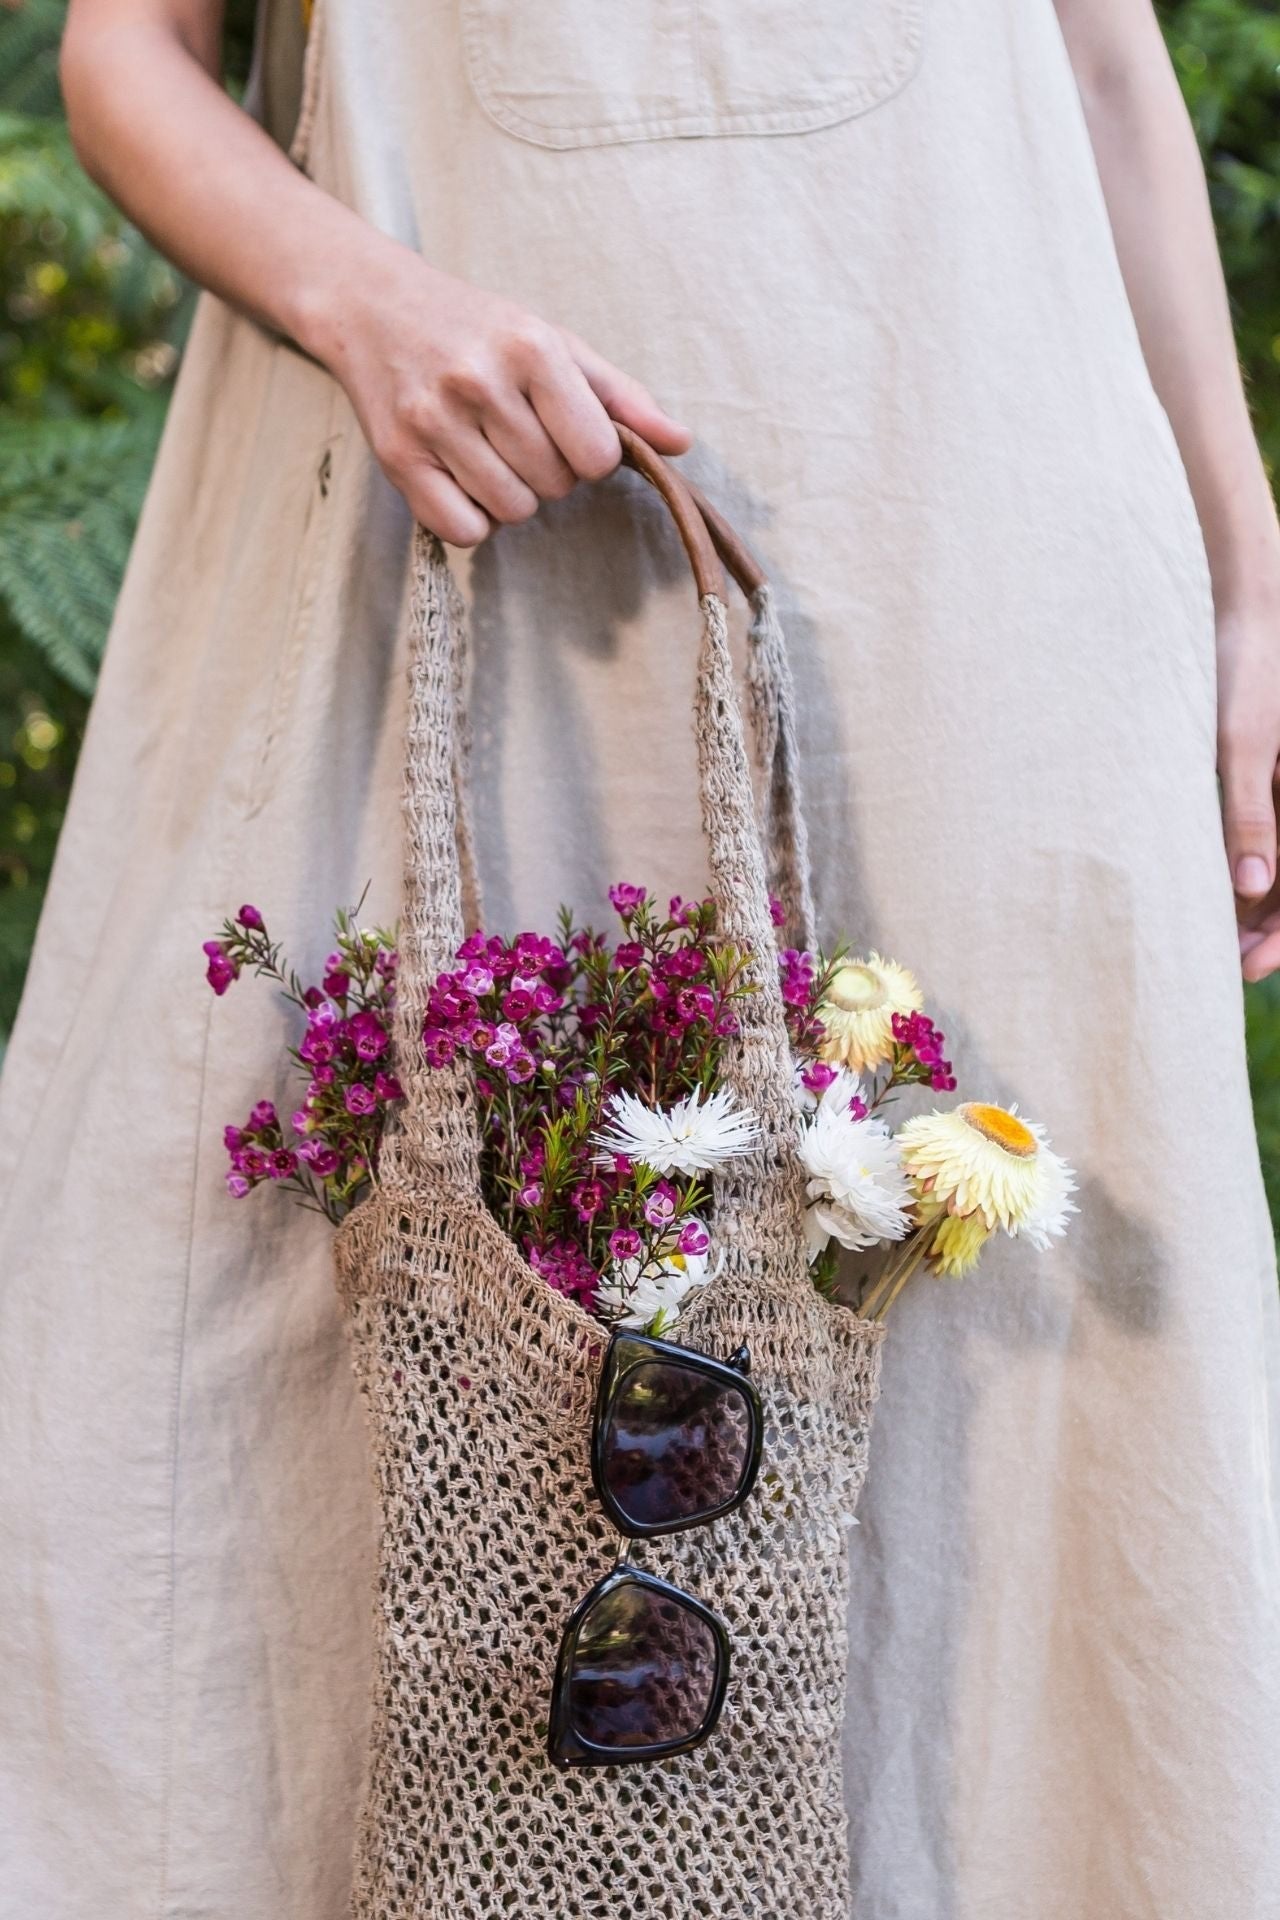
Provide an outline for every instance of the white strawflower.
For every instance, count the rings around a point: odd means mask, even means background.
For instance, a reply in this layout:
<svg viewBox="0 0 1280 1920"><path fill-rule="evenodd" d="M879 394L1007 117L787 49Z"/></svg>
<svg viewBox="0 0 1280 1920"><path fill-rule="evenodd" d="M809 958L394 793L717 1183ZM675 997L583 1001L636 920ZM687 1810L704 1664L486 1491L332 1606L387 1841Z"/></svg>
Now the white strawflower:
<svg viewBox="0 0 1280 1920"><path fill-rule="evenodd" d="M708 1254L686 1254L673 1250L652 1256L643 1266L639 1259L614 1262L598 1287L597 1296L604 1317L617 1326L646 1331L661 1314L664 1325L676 1317L687 1294L706 1283L712 1271Z"/></svg>
<svg viewBox="0 0 1280 1920"><path fill-rule="evenodd" d="M761 1133L754 1111L747 1108L736 1109L734 1095L726 1088L702 1098L696 1090L667 1110L649 1108L635 1095L625 1092L614 1093L606 1105L607 1124L592 1136L599 1162L618 1154L647 1166L660 1175L679 1173L690 1176L711 1172L728 1160L749 1151Z"/></svg>
<svg viewBox="0 0 1280 1920"><path fill-rule="evenodd" d="M827 1089L809 1124L802 1131L799 1154L809 1177L807 1192L811 1203L804 1222L812 1261L832 1236L850 1250L863 1250L881 1242L902 1240L911 1225L912 1186L900 1162L894 1138L881 1120L851 1117L850 1103L856 1094L856 1080L852 1088L837 1084Z"/></svg>

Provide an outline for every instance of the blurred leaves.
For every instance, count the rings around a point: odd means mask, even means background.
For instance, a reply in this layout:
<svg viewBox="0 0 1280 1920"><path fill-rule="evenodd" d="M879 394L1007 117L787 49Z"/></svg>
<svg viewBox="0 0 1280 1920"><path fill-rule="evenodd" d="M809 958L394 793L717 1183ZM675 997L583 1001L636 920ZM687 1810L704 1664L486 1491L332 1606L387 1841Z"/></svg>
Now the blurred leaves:
<svg viewBox="0 0 1280 1920"><path fill-rule="evenodd" d="M15 1010L111 614L155 451L190 301L184 285L83 174L74 156L61 109L56 70L64 0L0 0L0 1038Z"/></svg>
<svg viewBox="0 0 1280 1920"><path fill-rule="evenodd" d="M1182 0L1161 9L1169 47L1204 152L1212 202L1228 276L1239 343L1260 436L1272 473L1280 469L1280 8L1257 0Z"/></svg>

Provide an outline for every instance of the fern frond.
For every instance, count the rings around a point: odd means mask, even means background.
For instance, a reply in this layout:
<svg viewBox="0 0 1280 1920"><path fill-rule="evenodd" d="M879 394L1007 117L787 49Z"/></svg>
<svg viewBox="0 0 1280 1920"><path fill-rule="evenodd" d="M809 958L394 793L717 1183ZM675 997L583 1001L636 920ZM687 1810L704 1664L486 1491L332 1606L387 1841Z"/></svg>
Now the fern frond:
<svg viewBox="0 0 1280 1920"><path fill-rule="evenodd" d="M68 683L83 693L91 692L152 464L163 412L158 404L141 406L136 416L125 420L59 420L0 425L0 595L17 627Z"/></svg>

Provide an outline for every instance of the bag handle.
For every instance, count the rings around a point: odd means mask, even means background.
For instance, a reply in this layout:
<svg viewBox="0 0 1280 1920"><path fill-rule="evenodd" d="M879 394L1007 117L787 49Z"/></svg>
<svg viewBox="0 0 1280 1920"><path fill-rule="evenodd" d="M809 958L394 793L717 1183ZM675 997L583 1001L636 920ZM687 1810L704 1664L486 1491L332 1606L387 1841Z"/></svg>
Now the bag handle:
<svg viewBox="0 0 1280 1920"><path fill-rule="evenodd" d="M735 575L754 583L752 705L762 689L779 715L768 765L770 791L787 795L792 867L804 846L799 804L790 675L763 574L718 515L705 516L687 483L639 437L622 427L623 459L653 485L671 514L693 571L702 618L694 710L702 823L721 930L727 938L751 951L754 991L738 1003L740 1031L726 1049L724 1080L762 1118L763 1140L717 1184L717 1235L729 1262L756 1269L763 1236L799 1235L801 1176L796 1151L792 1067L779 983L765 863L727 633L724 574L716 535ZM404 791L405 893L395 1024L397 1066L406 1093L383 1148L383 1176L433 1174L473 1192L478 1168L478 1134L469 1072L427 1067L419 1042L430 986L437 973L450 967L464 935L465 803L464 707L459 688L466 616L439 540L419 528L414 538L410 616L410 694Z"/></svg>

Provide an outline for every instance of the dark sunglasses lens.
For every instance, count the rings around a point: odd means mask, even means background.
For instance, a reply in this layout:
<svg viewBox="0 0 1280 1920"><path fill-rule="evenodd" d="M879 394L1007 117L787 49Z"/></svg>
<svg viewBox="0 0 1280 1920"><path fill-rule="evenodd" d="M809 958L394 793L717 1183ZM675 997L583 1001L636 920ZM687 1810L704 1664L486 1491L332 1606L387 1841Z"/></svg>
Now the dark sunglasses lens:
<svg viewBox="0 0 1280 1920"><path fill-rule="evenodd" d="M712 1379L689 1367L656 1362L641 1363L626 1373L613 1400L602 1438L601 1463L605 1485L620 1512L639 1527L662 1527L714 1513L732 1501L741 1488L751 1456L751 1416L745 1392Z"/></svg>
<svg viewBox="0 0 1280 1920"><path fill-rule="evenodd" d="M587 1613L579 1628L568 1681L570 1721L579 1737L603 1749L624 1749L658 1745L690 1738L705 1725L715 1689L719 1658L715 1635L705 1621L676 1599L635 1584L622 1584L603 1594Z"/></svg>

